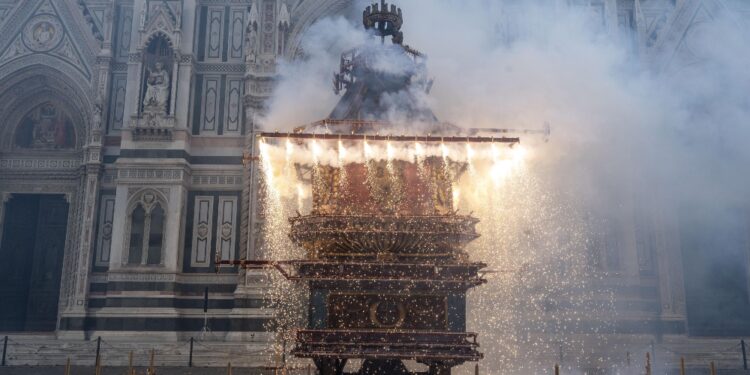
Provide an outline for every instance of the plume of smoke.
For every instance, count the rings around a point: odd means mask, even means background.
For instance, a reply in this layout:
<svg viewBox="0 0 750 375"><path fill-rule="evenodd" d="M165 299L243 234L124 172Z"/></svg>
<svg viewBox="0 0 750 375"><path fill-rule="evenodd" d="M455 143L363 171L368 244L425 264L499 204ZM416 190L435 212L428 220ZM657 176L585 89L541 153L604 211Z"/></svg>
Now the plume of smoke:
<svg viewBox="0 0 750 375"><path fill-rule="evenodd" d="M482 333L489 372L512 373L514 364L523 363L518 373L531 373L541 368L550 370L560 348L572 367L622 362L623 358L594 358L594 349L607 343L599 334L615 331L607 324L621 316L611 293L598 287L597 258L589 252L608 223L632 222L639 213L676 212L689 201L690 215L712 220L707 232L728 223L715 218L714 211L748 206L750 186L745 168L750 162L750 68L750 37L729 14L718 14L689 33L690 62L682 56L670 57L667 65L654 58L653 52L635 50L627 35L614 36L585 9L539 1L501 1L413 0L401 2L405 17L405 41L429 56L428 69L436 81L430 98L424 98L440 119L471 128L537 128L549 121L554 131L550 143L532 144L534 156L523 173L490 195L465 194L480 187L472 183L461 182L461 204L481 218L483 237L472 249L472 258L489 262L492 268L529 269L526 274L492 278L493 286L473 290L471 311L481 310L481 315L470 315L470 327ZM331 72L337 68L341 51L365 43L368 37L357 24L342 18L324 19L311 28L303 45L307 59L281 64L282 79L264 123L266 128L281 131L325 117L338 100L330 88ZM567 334L594 317L602 324L575 338ZM523 347L550 361L540 364L527 362ZM330 152L322 158L333 163L336 155ZM614 350L642 350L638 345ZM550 336L564 343L562 350Z"/></svg>

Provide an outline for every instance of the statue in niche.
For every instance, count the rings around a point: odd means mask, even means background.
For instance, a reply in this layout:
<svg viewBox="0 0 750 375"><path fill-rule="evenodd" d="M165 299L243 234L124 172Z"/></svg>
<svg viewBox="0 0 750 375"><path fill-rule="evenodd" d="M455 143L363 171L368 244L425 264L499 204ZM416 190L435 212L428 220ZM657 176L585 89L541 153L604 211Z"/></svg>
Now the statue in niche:
<svg viewBox="0 0 750 375"><path fill-rule="evenodd" d="M146 82L146 93L143 101L144 111L147 112L157 112L166 113L167 105L167 101L169 97L170 83L170 78L168 73L161 62L156 62L153 68L148 70Z"/></svg>
<svg viewBox="0 0 750 375"><path fill-rule="evenodd" d="M101 103L98 99L97 101L94 105L93 110L93 115L92 122L94 126L94 128L99 129L101 128L102 122L102 105Z"/></svg>
<svg viewBox="0 0 750 375"><path fill-rule="evenodd" d="M248 21L245 32L245 59L246 63L255 63L257 56L257 42L258 34L257 36L258 20L259 16L256 3L252 5L249 9Z"/></svg>
<svg viewBox="0 0 750 375"><path fill-rule="evenodd" d="M52 103L46 103L35 109L25 116L15 133L15 145L21 148L38 149L70 149L74 147L75 143L75 138L73 126L69 119L57 110L57 109Z"/></svg>

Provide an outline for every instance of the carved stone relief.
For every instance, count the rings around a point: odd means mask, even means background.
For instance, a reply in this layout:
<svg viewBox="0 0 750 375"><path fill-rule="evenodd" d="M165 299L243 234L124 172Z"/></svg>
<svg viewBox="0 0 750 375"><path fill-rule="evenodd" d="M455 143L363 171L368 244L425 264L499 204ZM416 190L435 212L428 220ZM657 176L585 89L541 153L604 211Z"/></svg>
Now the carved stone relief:
<svg viewBox="0 0 750 375"><path fill-rule="evenodd" d="M273 54L275 51L274 34L276 23L275 24L276 10L276 0L262 0L262 8L261 41L262 54Z"/></svg>
<svg viewBox="0 0 750 375"><path fill-rule="evenodd" d="M120 6L118 10L119 17L118 21L117 32L115 35L116 40L115 51L115 56L118 61L127 61L130 48L133 18L133 11L132 7Z"/></svg>
<svg viewBox="0 0 750 375"><path fill-rule="evenodd" d="M207 60L220 60L222 55L222 46L224 11L224 7L208 7L208 14L207 27L205 56Z"/></svg>
<svg viewBox="0 0 750 375"><path fill-rule="evenodd" d="M224 260L230 260L235 258L234 254L236 237L236 227L237 201L237 197L221 196L219 199L219 203L217 221L217 231L215 248L217 252L217 256Z"/></svg>
<svg viewBox="0 0 750 375"><path fill-rule="evenodd" d="M114 215L115 196L111 195L102 195L99 213L99 220L95 264L98 266L108 266L111 246L112 242L112 238Z"/></svg>
<svg viewBox="0 0 750 375"><path fill-rule="evenodd" d="M109 113L108 117L109 119L109 131L117 131L122 129L124 124L124 109L126 96L127 74L116 74L113 76L110 96Z"/></svg>
<svg viewBox="0 0 750 375"><path fill-rule="evenodd" d="M60 43L64 34L63 28L59 21L55 16L47 14L42 14L35 17L28 21L23 32L23 40L26 46L31 50L37 52L43 52L50 51Z"/></svg>
<svg viewBox="0 0 750 375"><path fill-rule="evenodd" d="M241 131L241 122L242 118L241 103L243 82L242 79L232 79L228 77L227 84L227 91L225 94L225 115L223 127L223 134L239 134Z"/></svg>
<svg viewBox="0 0 750 375"><path fill-rule="evenodd" d="M213 223L213 208L214 198L211 196L196 196L194 208L192 248L191 267L208 267L210 263Z"/></svg>

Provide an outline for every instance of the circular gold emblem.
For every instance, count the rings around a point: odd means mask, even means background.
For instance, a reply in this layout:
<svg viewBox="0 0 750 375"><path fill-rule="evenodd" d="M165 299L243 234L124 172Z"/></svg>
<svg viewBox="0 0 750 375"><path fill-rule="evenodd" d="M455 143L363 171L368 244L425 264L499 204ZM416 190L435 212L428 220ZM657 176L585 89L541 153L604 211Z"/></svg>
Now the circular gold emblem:
<svg viewBox="0 0 750 375"><path fill-rule="evenodd" d="M391 298L384 298L374 302L370 306L370 317L371 323L380 328L398 328L403 325L406 315L406 310L404 304Z"/></svg>

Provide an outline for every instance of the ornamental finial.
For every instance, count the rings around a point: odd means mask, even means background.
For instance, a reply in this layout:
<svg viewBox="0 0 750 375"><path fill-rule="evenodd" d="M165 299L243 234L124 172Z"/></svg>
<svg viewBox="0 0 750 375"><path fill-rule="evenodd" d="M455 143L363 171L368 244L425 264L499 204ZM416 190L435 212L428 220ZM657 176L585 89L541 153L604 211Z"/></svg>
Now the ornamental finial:
<svg viewBox="0 0 750 375"><path fill-rule="evenodd" d="M374 2L371 6L367 6L363 13L363 24L366 30L374 30L375 34L381 37L384 42L385 36L391 36L394 44L402 44L403 40L403 34L400 30L403 22L402 10L395 5L386 3L385 0L381 0L380 4Z"/></svg>

